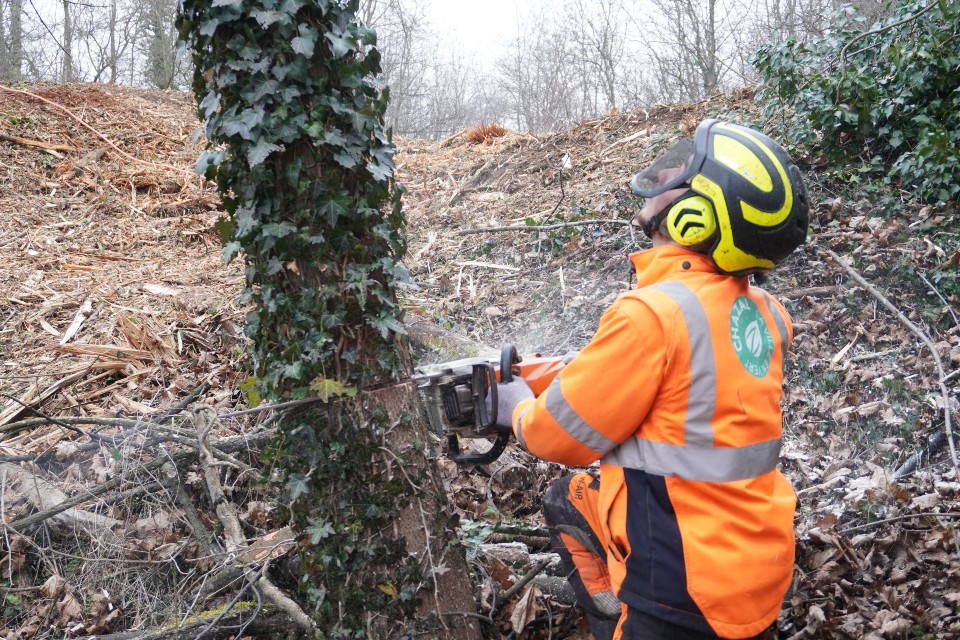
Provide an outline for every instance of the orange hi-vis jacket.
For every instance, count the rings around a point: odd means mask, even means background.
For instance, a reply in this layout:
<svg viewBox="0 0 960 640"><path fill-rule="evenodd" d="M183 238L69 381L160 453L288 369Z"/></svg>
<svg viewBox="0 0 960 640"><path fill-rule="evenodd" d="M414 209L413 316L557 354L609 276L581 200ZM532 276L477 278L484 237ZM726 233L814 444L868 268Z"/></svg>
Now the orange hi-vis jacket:
<svg viewBox="0 0 960 640"><path fill-rule="evenodd" d="M777 468L782 432L781 400L784 358L792 337L792 325L783 305L745 279L719 273L709 258L672 244L630 255L638 276L638 289L622 294L604 315L593 339L538 398L520 403L512 416L517 440L536 457L580 467L600 459L599 512L613 588L622 603L682 626L728 638L745 638L761 633L775 620L792 577L794 558L793 518L797 500L791 486Z"/></svg>

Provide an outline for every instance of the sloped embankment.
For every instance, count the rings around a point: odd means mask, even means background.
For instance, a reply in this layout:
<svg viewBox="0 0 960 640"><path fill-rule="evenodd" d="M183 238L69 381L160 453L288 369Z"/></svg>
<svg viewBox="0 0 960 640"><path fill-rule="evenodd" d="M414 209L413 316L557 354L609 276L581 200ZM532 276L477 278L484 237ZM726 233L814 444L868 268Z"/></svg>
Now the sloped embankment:
<svg viewBox="0 0 960 640"><path fill-rule="evenodd" d="M206 534L215 527L188 421L145 430L137 418L163 416L194 397L224 415L243 406L241 267L223 264L213 224L220 214L217 195L192 174L197 123L189 96L100 86L31 87L38 98L0 91L0 135L0 163L0 336L0 457L4 522L22 522L69 496L79 498L43 539L9 530L3 542L7 637L63 637L151 625L193 609L206 579L228 568ZM960 346L953 272L960 260L954 210L887 201L878 209L878 197L838 183L823 164L808 174L815 207L810 241L764 285L783 300L795 319L796 334L785 402L784 466L799 492L797 589L780 622L788 638L955 637L960 631L958 616L960 477L943 451L911 475L895 480L892 471L943 427L943 403L953 401ZM611 115L551 135L510 134L477 145L460 136L439 143L399 140L398 173L405 186L410 245L407 260L417 287L402 294L412 317L493 347L510 340L526 352L563 353L587 342L603 309L630 284L625 254L645 244L627 224L636 205L625 187L630 174L708 114L748 120L755 109L749 93L717 102ZM475 544L503 540L534 549L539 527L539 494L562 471L511 449L505 466L470 470L443 463L446 481L482 578L481 611L493 613L502 630L525 625L530 637L584 637L575 611L538 592L522 592L505 603L498 598L529 567L519 560L494 559ZM251 540L282 533L283 513L256 488L258 416L222 417L210 435L229 457L228 487ZM85 426L27 423L34 409L52 416L105 420ZM942 370L906 320L930 338L940 358ZM876 292L854 279L837 258L851 261ZM177 460L177 470L160 473L165 454Z"/></svg>

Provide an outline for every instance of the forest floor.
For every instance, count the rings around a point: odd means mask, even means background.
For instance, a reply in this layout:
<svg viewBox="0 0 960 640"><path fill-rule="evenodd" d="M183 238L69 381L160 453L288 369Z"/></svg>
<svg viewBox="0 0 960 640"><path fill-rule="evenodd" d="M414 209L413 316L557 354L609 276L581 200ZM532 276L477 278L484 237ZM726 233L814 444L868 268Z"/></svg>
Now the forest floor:
<svg viewBox="0 0 960 640"><path fill-rule="evenodd" d="M263 542L259 557L289 550L277 537L282 516L257 484L262 414L233 415L246 407L241 263L224 264L214 224L222 214L215 190L191 171L203 143L191 95L102 86L30 86L31 95L0 89L0 522L6 523L0 541L0 638L74 637L144 628L187 616L200 594L212 594L203 579L217 562L209 535L216 518L202 498L203 474L187 435L172 427L145 429L137 417L155 421L195 400L221 415L209 433L228 466L223 481L248 536ZM810 239L762 285L782 300L794 318L795 338L785 384L783 469L798 492L796 582L778 623L782 638L960 638L960 476L945 441L945 416L955 413L960 345L960 231L956 206L919 204L859 166L834 167L819 157L804 157L813 206ZM647 245L629 222L636 208L626 184L631 174L708 115L755 123L760 120L753 94L744 92L707 103L663 107L589 120L566 131L534 136L511 132L476 143L464 133L442 142L398 140L397 176L404 186L409 245L406 261L417 287L403 296L409 316L493 349L511 342L523 353L563 354L587 343L604 309L631 284L626 255ZM565 470L510 448L498 464L460 468L441 455L442 469L475 574L479 608L495 619L500 637L587 639L590 633L554 583L541 576L505 603L499 596L545 558L539 496ZM927 448L933 452L911 469L903 465Z"/></svg>

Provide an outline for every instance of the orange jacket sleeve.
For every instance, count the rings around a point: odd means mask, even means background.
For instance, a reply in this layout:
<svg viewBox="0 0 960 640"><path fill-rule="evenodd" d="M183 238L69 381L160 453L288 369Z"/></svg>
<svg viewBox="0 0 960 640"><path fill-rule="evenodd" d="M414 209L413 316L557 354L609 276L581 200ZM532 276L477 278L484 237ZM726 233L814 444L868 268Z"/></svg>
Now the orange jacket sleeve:
<svg viewBox="0 0 960 640"><path fill-rule="evenodd" d="M655 313L638 299L621 297L602 317L597 331L590 343L559 374L547 390L536 399L519 403L512 417L517 440L531 453L543 459L571 466L582 466L594 462L635 433L653 405L664 371L669 338Z"/></svg>

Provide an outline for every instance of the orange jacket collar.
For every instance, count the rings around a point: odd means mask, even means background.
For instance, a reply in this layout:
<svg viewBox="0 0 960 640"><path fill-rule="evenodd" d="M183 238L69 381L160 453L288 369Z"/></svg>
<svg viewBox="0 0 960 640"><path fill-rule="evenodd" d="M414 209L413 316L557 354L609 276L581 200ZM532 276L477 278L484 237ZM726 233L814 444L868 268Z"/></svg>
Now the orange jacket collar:
<svg viewBox="0 0 960 640"><path fill-rule="evenodd" d="M638 288L666 280L671 279L675 274L687 272L699 272L718 273L713 261L707 256L697 253L676 245L665 245L630 254L629 258L636 270Z"/></svg>

